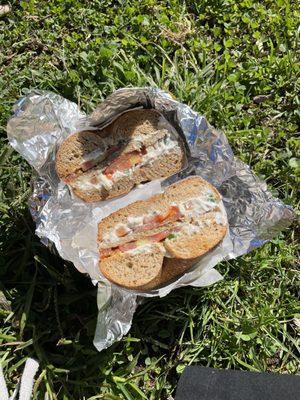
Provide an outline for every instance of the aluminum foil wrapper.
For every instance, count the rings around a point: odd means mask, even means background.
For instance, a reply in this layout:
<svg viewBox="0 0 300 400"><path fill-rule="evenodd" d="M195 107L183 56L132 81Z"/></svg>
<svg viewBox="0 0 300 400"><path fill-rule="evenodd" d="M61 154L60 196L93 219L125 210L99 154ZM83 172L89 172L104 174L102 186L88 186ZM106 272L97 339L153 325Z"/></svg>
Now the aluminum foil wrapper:
<svg viewBox="0 0 300 400"><path fill-rule="evenodd" d="M129 331L136 307L141 297L166 296L172 289L188 285L201 287L213 284L223 278L214 267L218 262L240 256L265 243L290 224L294 216L293 210L271 195L265 183L256 177L247 165L235 158L225 135L211 126L205 118L194 111L190 107L175 100L170 94L155 88L124 88L113 93L88 116L81 112L77 105L54 93L42 91L34 91L19 100L13 108L14 115L8 122L7 130L9 142L32 166L35 171L32 182L33 192L29 202L30 209L36 225L36 233L44 244L57 251L61 257L72 262L78 270L89 275L93 282L98 285L98 307L99 311L94 343L99 351L105 349ZM189 175L200 175L214 185L222 195L229 223L229 231L222 243L210 252L202 257L200 262L178 279L158 289L145 292L127 290L111 283L100 274L98 266L98 255L96 239L98 221L114 211L134 201L147 198L156 193L162 192L166 186ZM55 156L57 147L69 134L80 130L104 127L126 110L141 107L158 109L183 137L189 150L189 165L185 170L174 176L140 185L123 197L102 202L88 204L73 196L67 185L59 181L55 171Z"/></svg>

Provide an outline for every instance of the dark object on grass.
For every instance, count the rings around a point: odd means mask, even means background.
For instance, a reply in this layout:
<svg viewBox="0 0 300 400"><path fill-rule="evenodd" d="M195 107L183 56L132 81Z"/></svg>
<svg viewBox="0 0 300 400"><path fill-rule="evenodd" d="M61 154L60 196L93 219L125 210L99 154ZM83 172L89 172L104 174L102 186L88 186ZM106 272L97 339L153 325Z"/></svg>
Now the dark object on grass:
<svg viewBox="0 0 300 400"><path fill-rule="evenodd" d="M256 373L243 371L229 370L221 370L197 366L192 366L186 368L179 381L177 390L175 400L270 400L294 400L299 398L300 388L300 377L293 375L282 375L270 373Z"/></svg>

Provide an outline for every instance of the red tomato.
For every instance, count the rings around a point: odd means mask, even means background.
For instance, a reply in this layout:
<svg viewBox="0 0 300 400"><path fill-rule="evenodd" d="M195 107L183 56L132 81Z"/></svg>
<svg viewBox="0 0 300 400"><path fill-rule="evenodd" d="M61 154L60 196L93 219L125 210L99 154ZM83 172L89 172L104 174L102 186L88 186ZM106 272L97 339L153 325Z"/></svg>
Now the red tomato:
<svg viewBox="0 0 300 400"><path fill-rule="evenodd" d="M155 221L159 223L163 222L168 216L169 212L168 211L164 214L159 214L155 216Z"/></svg>
<svg viewBox="0 0 300 400"><path fill-rule="evenodd" d="M181 215L178 207L173 205L169 207L169 213L167 218L170 219L179 219Z"/></svg>
<svg viewBox="0 0 300 400"><path fill-rule="evenodd" d="M105 172L105 176L109 179L112 180L113 176L113 174L106 174Z"/></svg>
<svg viewBox="0 0 300 400"><path fill-rule="evenodd" d="M145 231L153 229L159 226L159 224L155 222L153 222L151 223L145 224L138 226L134 228L134 232L138 233L139 232L145 232Z"/></svg>
<svg viewBox="0 0 300 400"><path fill-rule="evenodd" d="M163 240L169 235L169 231L162 231L164 232L160 232L149 237L147 239L151 240L151 242L159 242Z"/></svg>
<svg viewBox="0 0 300 400"><path fill-rule="evenodd" d="M118 249L123 252L130 250L132 250L136 248L137 246L136 242L130 242L119 246Z"/></svg>
<svg viewBox="0 0 300 400"><path fill-rule="evenodd" d="M161 216L162 215L154 213L156 214L149 215L145 215L143 219L143 224L150 224L158 222L161 222Z"/></svg>
<svg viewBox="0 0 300 400"><path fill-rule="evenodd" d="M146 224L157 223L157 226L160 226L158 225L166 220L169 221L175 221L180 218L181 215L178 207L176 206L170 206L167 212L163 214L159 214L152 216L148 216L144 217L143 223Z"/></svg>
<svg viewBox="0 0 300 400"><path fill-rule="evenodd" d="M133 166L137 164L141 161L141 156L139 152L137 151L133 151L133 152L122 154L118 157L112 161L104 171L105 176L106 175L111 175L115 173L117 171L123 171L127 169L129 169Z"/></svg>
<svg viewBox="0 0 300 400"><path fill-rule="evenodd" d="M95 160L91 160L89 161L83 162L80 166L80 167L83 171L87 171L92 168L97 164Z"/></svg>

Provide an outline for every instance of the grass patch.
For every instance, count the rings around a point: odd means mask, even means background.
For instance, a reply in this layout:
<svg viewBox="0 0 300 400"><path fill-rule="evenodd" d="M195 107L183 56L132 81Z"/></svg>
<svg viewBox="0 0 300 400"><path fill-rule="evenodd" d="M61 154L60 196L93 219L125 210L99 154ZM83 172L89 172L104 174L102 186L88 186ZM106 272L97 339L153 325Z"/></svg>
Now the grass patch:
<svg viewBox="0 0 300 400"><path fill-rule="evenodd" d="M62 399L166 399L173 394L179 376L186 365L198 363L215 367L286 373L299 373L299 331L294 319L300 318L298 252L296 225L262 248L236 260L221 264L218 268L226 279L208 289L184 288L174 291L165 298L147 300L137 310L130 333L119 343L102 353L97 353L92 344L97 312L95 290L90 281L71 266L49 252L34 235L34 227L27 209L31 168L7 144L5 129L14 102L32 88L52 90L76 102L87 112L118 87L150 85L161 87L206 116L211 123L225 131L236 155L251 165L257 174L266 180L273 193L297 208L297 189L299 185L299 67L299 10L297 1L270 0L216 1L159 2L152 0L97 1L69 0L31 1L12 1L12 12L0 18L0 88L1 92L0 117L0 179L1 183L0 200L0 289L3 293L0 299L0 355L11 390L22 371L26 357L31 356L39 360L41 367L35 386L35 398Z"/></svg>

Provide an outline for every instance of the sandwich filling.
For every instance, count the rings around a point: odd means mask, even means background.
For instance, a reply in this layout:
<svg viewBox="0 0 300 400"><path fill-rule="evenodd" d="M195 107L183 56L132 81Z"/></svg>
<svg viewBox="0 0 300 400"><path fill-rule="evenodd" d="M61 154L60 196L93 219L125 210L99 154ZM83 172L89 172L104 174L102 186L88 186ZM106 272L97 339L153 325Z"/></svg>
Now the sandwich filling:
<svg viewBox="0 0 300 400"><path fill-rule="evenodd" d="M100 245L100 256L102 259L121 252L137 254L150 251L152 243L161 243L166 256L170 256L164 247L164 243L177 239L181 236L192 236L204 230L213 222L219 225L226 225L226 218L218 200L215 197L212 191L209 189L199 197L191 198L185 201L170 204L166 212L162 213L155 211L150 212L140 216L128 216L125 223L119 223L114 228L109 230L103 235L103 239Z"/></svg>
<svg viewBox="0 0 300 400"><path fill-rule="evenodd" d="M82 162L79 166L77 170L67 176L64 180L73 187L85 191L103 187L109 191L120 178L127 177L131 177L137 169L144 165L149 164L164 154L172 152L180 154L182 151L178 138L177 132L165 129L157 131L157 135L153 135L154 142L145 147L145 135L136 135L125 140L117 137L113 138L106 137L103 141L103 148L95 150L83 156Z"/></svg>

